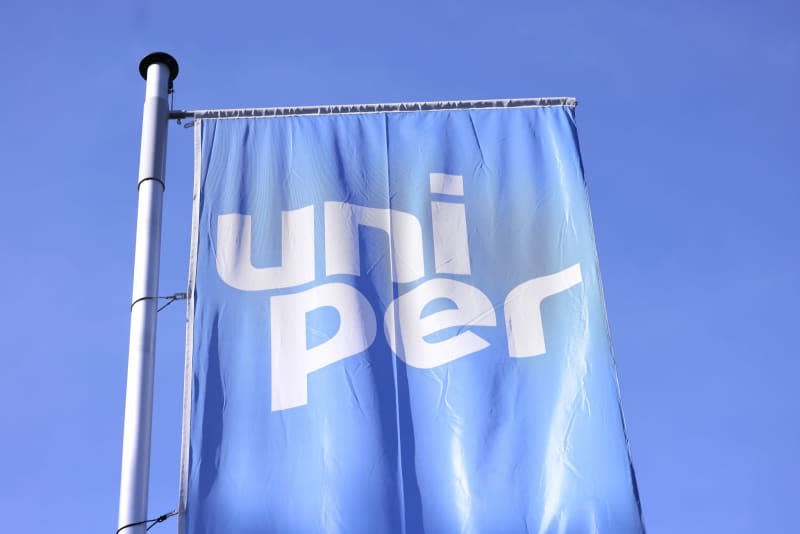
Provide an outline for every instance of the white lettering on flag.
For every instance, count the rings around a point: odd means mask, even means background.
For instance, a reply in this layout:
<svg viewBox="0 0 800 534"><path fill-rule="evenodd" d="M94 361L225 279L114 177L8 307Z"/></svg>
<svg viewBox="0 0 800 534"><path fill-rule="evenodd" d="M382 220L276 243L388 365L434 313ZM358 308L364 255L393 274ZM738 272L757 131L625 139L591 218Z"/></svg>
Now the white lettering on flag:
<svg viewBox="0 0 800 534"><path fill-rule="evenodd" d="M546 347L541 312L541 303L546 298L564 291L582 282L580 264L576 264L555 274L532 279L519 285L509 292L504 305L504 311L508 341L509 356L518 358L537 356L546 353Z"/></svg>
<svg viewBox="0 0 800 534"><path fill-rule="evenodd" d="M252 223L250 215L232 214L218 216L216 262L217 270L221 278L229 285L237 289L248 291L256 291L292 287L313 281L315 273L314 252L314 205L299 209L281 212L281 265L276 267L256 268L252 263Z"/></svg>
<svg viewBox="0 0 800 534"><path fill-rule="evenodd" d="M354 286L338 283L328 283L297 293L270 297L272 397L271 405L273 412L307 404L307 378L308 374L346 358L363 352L373 343L376 333L376 323L375 316L367 300ZM333 307L339 315L339 327L333 337L315 347L307 348L307 313L323 307Z"/></svg>
<svg viewBox="0 0 800 534"><path fill-rule="evenodd" d="M269 297L273 412L308 404L308 374L369 349L377 334L376 312L363 294L352 285L341 283L322 283L307 290ZM385 309L383 328L391 352L414 368L428 369L444 365L489 347L491 343L474 331L471 327L497 327L496 307L479 288L450 278L434 277L410 289L397 288L400 293ZM218 216L216 264L220 277L230 286L247 292L290 288L315 281L314 205L298 209L281 212L281 265L258 268L252 264L252 223L250 215L230 214ZM425 254L422 225L415 215L395 209L374 208L327 200L323 207L325 275L361 275L360 228L376 228L384 233L390 257L392 282L403 285L425 278ZM526 281L511 289L502 304L509 358L533 357L547 353L542 316L542 301L582 283L581 265L577 263L561 271ZM457 201L431 201L431 230L436 275L472 275L465 205ZM322 344L307 347L308 313L327 307L333 308L339 316L338 330ZM436 194L464 195L461 175L430 173L431 191ZM449 307L428 313L426 308L436 301L449 303Z"/></svg>
<svg viewBox="0 0 800 534"><path fill-rule="evenodd" d="M473 326L495 326L496 318L492 303L479 289L464 283L448 279L441 278L427 281L394 300L387 309L384 321L384 327L387 340L393 352L408 364L416 368L428 369L439 366L483 349L489 346L489 342L471 331L460 332L447 339L436 342L427 342L424 337L447 328ZM441 310L422 317L424 307L434 300L443 298L452 301L456 308Z"/></svg>

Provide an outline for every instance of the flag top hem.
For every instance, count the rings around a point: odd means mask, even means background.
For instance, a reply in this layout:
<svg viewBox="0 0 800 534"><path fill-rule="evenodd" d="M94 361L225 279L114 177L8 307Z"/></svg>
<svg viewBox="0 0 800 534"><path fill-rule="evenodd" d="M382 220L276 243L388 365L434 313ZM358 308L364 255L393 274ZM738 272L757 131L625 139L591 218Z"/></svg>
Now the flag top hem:
<svg viewBox="0 0 800 534"><path fill-rule="evenodd" d="M541 98L487 100L445 101L371 104L359 104L262 108L250 108L184 111L173 111L169 116L174 119L181 118L210 119L247 118L316 115L328 115L411 112L426 111L445 111L529 107L577 107L577 100L573 97L545 97Z"/></svg>

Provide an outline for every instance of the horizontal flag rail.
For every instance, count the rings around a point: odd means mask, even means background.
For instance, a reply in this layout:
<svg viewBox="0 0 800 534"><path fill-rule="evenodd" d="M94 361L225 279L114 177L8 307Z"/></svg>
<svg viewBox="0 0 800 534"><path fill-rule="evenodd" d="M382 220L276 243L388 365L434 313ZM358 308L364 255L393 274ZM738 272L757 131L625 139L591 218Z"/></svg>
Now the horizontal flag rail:
<svg viewBox="0 0 800 534"><path fill-rule="evenodd" d="M187 118L204 119L246 118L313 115L334 115L362 113L383 113L429 111L443 111L473 109L539 107L574 107L578 104L574 97L546 97L544 98L516 99L449 101L398 103L368 104L259 108L228 109L212 110L174 110L170 112L170 119L182 119Z"/></svg>

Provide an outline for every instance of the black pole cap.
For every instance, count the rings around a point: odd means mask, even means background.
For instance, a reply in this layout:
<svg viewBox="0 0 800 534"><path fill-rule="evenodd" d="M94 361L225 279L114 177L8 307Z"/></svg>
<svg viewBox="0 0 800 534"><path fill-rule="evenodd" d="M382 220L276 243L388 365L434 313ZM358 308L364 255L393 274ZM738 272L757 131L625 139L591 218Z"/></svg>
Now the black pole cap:
<svg viewBox="0 0 800 534"><path fill-rule="evenodd" d="M170 72L169 79L170 87L172 84L173 80L175 80L179 72L179 67L176 59L167 53L161 52L153 52L144 57L139 64L139 71L143 79L147 80L147 71L149 66L153 64L163 64L167 66Z"/></svg>

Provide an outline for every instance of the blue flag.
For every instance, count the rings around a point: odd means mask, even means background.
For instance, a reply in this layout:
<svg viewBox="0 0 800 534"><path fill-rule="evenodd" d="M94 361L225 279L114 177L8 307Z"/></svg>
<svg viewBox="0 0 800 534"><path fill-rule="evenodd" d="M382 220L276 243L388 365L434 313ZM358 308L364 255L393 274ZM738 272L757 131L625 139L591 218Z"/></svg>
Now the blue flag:
<svg viewBox="0 0 800 534"><path fill-rule="evenodd" d="M238 118L199 118L196 127L196 180L182 491L182 531L189 533L626 533L643 531L635 480L627 447L572 105L552 105Z"/></svg>

